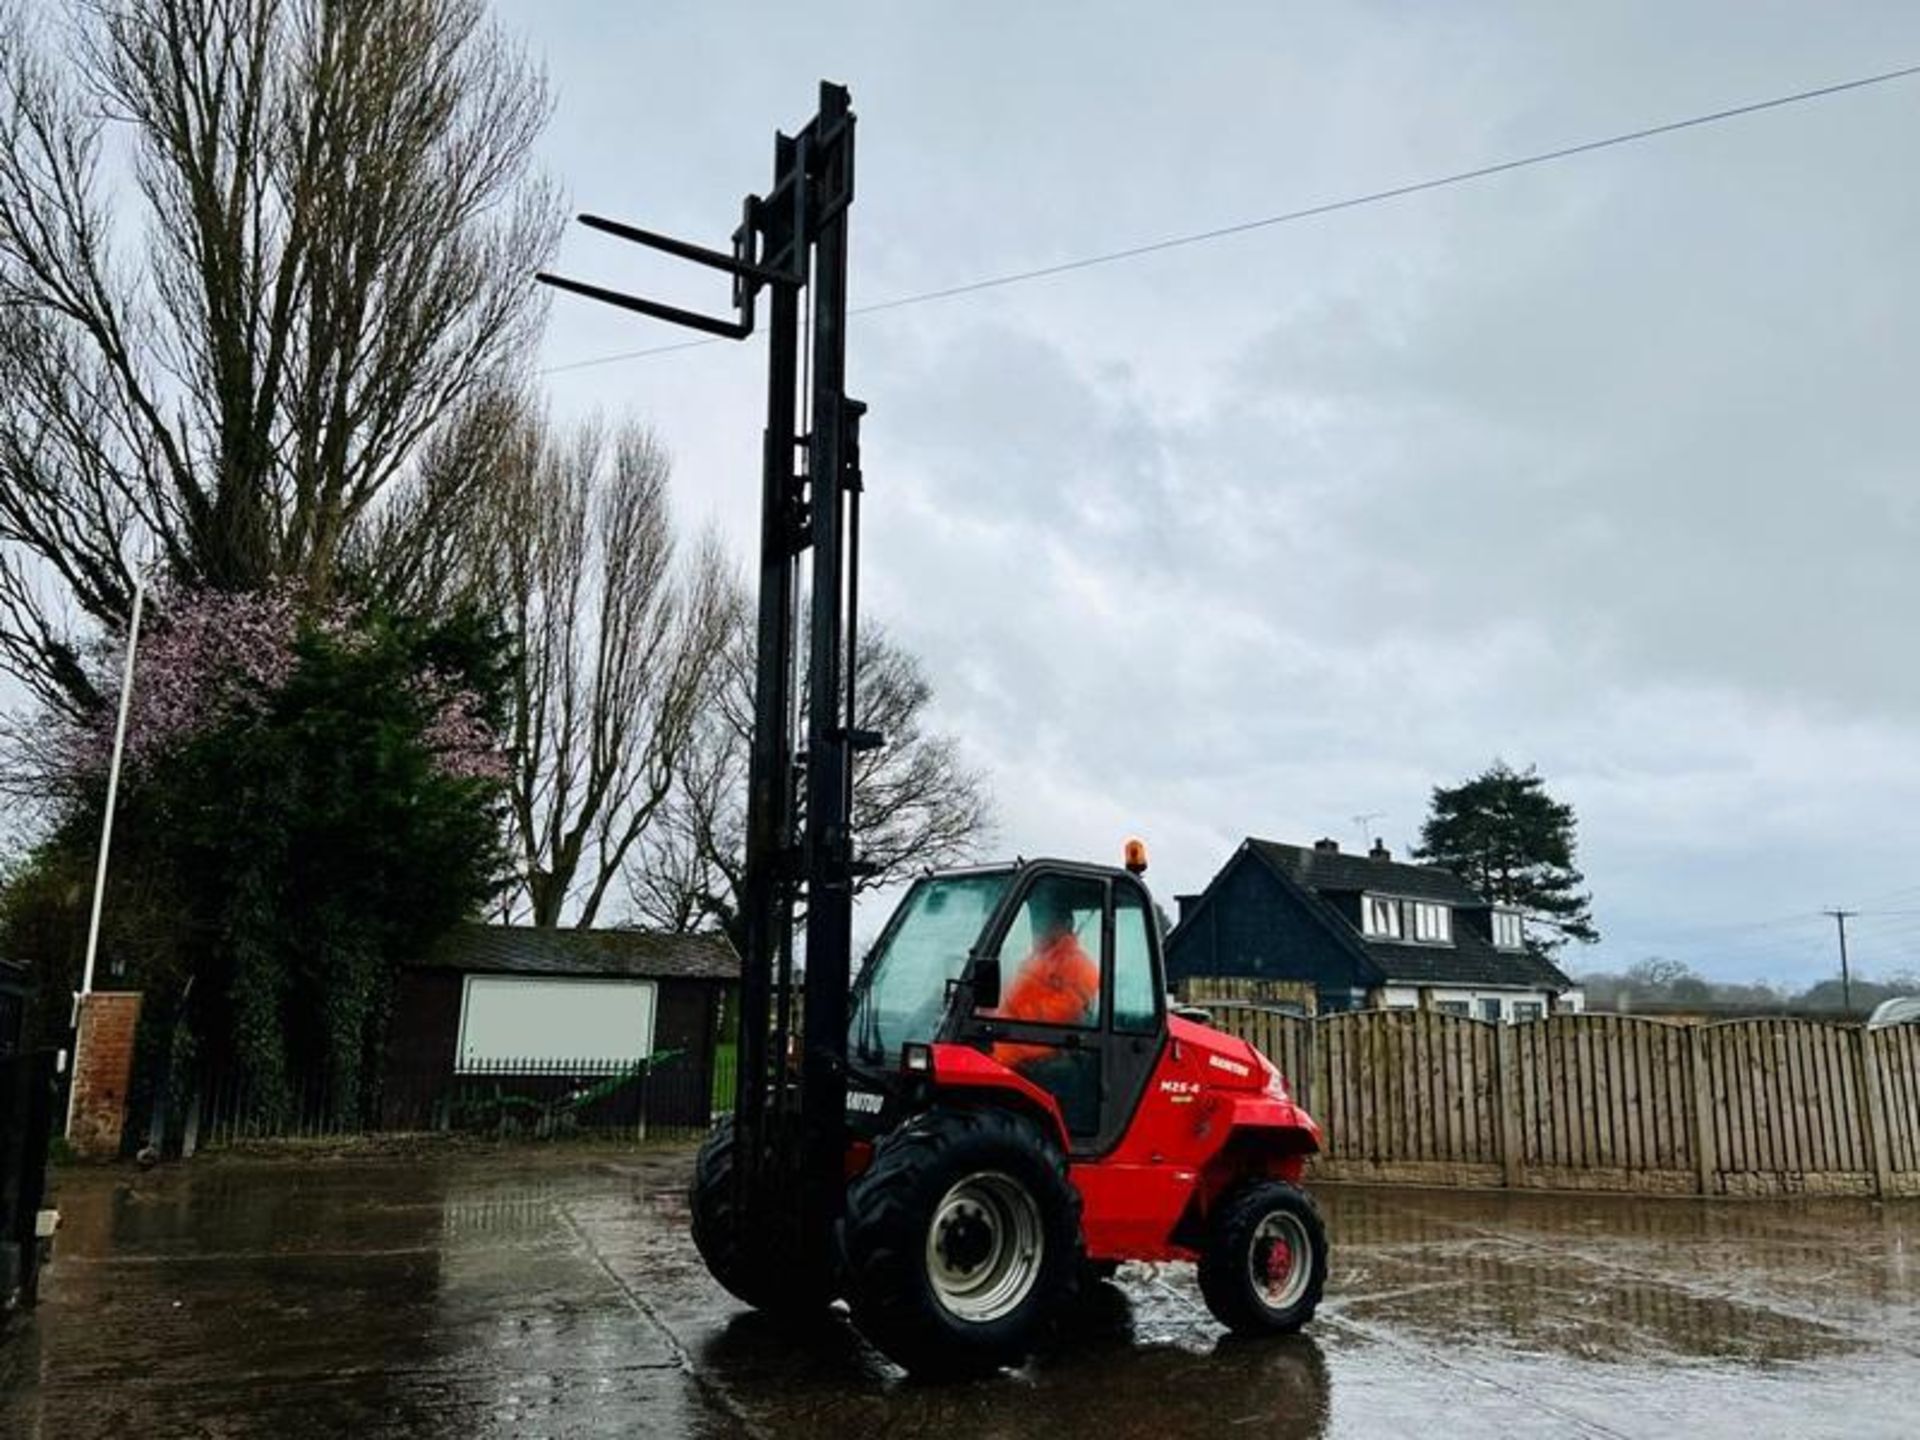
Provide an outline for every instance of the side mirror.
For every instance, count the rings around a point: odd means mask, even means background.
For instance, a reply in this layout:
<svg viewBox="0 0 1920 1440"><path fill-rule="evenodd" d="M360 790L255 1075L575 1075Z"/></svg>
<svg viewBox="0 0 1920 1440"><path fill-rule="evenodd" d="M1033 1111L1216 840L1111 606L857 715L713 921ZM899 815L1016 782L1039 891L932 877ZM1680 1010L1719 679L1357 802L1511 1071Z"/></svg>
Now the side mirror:
<svg viewBox="0 0 1920 1440"><path fill-rule="evenodd" d="M978 957L972 962L971 979L971 988L973 1003L976 1011L997 1009L1000 1003L1001 981L1000 960L996 957Z"/></svg>

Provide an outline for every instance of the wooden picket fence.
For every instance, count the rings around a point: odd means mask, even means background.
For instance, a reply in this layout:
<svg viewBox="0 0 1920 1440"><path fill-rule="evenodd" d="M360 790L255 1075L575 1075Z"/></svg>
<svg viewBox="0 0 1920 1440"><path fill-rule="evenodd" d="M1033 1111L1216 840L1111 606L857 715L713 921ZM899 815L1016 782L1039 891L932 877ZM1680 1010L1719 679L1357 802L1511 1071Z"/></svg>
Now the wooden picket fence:
<svg viewBox="0 0 1920 1440"><path fill-rule="evenodd" d="M1696 1026L1611 1014L1565 1014L1507 1026L1433 1011L1365 1011L1301 1018L1257 1004L1211 1002L1215 1026L1251 1041L1279 1066L1326 1132L1326 1149L1315 1165L1321 1177L1454 1185L1727 1195L1800 1193L1920 1196L1920 1026L1883 1029L1792 1019L1751 1019Z"/></svg>

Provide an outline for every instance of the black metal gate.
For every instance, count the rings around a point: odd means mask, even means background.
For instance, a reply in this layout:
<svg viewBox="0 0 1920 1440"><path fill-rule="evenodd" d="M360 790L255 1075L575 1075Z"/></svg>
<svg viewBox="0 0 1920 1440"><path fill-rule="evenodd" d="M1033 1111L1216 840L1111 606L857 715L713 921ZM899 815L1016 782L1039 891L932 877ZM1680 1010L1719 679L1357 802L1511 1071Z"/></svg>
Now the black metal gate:
<svg viewBox="0 0 1920 1440"><path fill-rule="evenodd" d="M32 1302L36 1290L40 1251L37 1222L44 1196L47 1160L56 1097L55 1052L25 1049L26 976L15 967L0 962L0 1313Z"/></svg>

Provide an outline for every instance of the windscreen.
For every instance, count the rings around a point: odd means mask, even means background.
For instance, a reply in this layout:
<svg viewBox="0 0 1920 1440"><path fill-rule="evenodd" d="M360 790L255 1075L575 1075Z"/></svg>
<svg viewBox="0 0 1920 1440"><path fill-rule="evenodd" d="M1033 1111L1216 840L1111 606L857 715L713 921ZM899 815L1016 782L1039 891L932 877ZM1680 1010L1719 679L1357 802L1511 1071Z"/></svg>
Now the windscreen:
<svg viewBox="0 0 1920 1440"><path fill-rule="evenodd" d="M851 1023L850 1047L857 1059L870 1064L893 1064L903 1042L932 1040L944 1015L948 983L961 975L971 949L1011 880L1011 870L924 879L916 884L901 903L900 910L864 966Z"/></svg>

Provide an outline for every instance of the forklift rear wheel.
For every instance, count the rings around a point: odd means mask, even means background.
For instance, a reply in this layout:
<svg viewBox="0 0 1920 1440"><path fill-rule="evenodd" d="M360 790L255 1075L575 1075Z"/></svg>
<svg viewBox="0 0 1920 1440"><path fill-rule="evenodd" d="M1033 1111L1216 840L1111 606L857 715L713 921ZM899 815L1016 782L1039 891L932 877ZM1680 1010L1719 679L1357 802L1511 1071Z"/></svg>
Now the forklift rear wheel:
<svg viewBox="0 0 1920 1440"><path fill-rule="evenodd" d="M736 1149L733 1117L726 1116L713 1128L698 1152L690 1195L692 1233L696 1248L715 1279L734 1296L755 1309L776 1317L811 1317L823 1311L833 1300L831 1276L771 1253L770 1238L737 1213L732 1178Z"/></svg>
<svg viewBox="0 0 1920 1440"><path fill-rule="evenodd" d="M1078 1194L1067 1178L1066 1158L1033 1122L1002 1108L939 1108L911 1119L877 1145L871 1166L849 1188L843 1236L853 1319L864 1336L915 1375L976 1375L1022 1362L1049 1317L1072 1288L1080 1260Z"/></svg>
<svg viewBox="0 0 1920 1440"><path fill-rule="evenodd" d="M1259 1181L1229 1195L1216 1211L1199 1265L1199 1283L1204 1299L1216 1319L1241 1334L1282 1333L1297 1330L1310 1320L1319 1303L1326 1278L1328 1252L1324 1226L1313 1199L1298 1187L1279 1181Z"/></svg>

